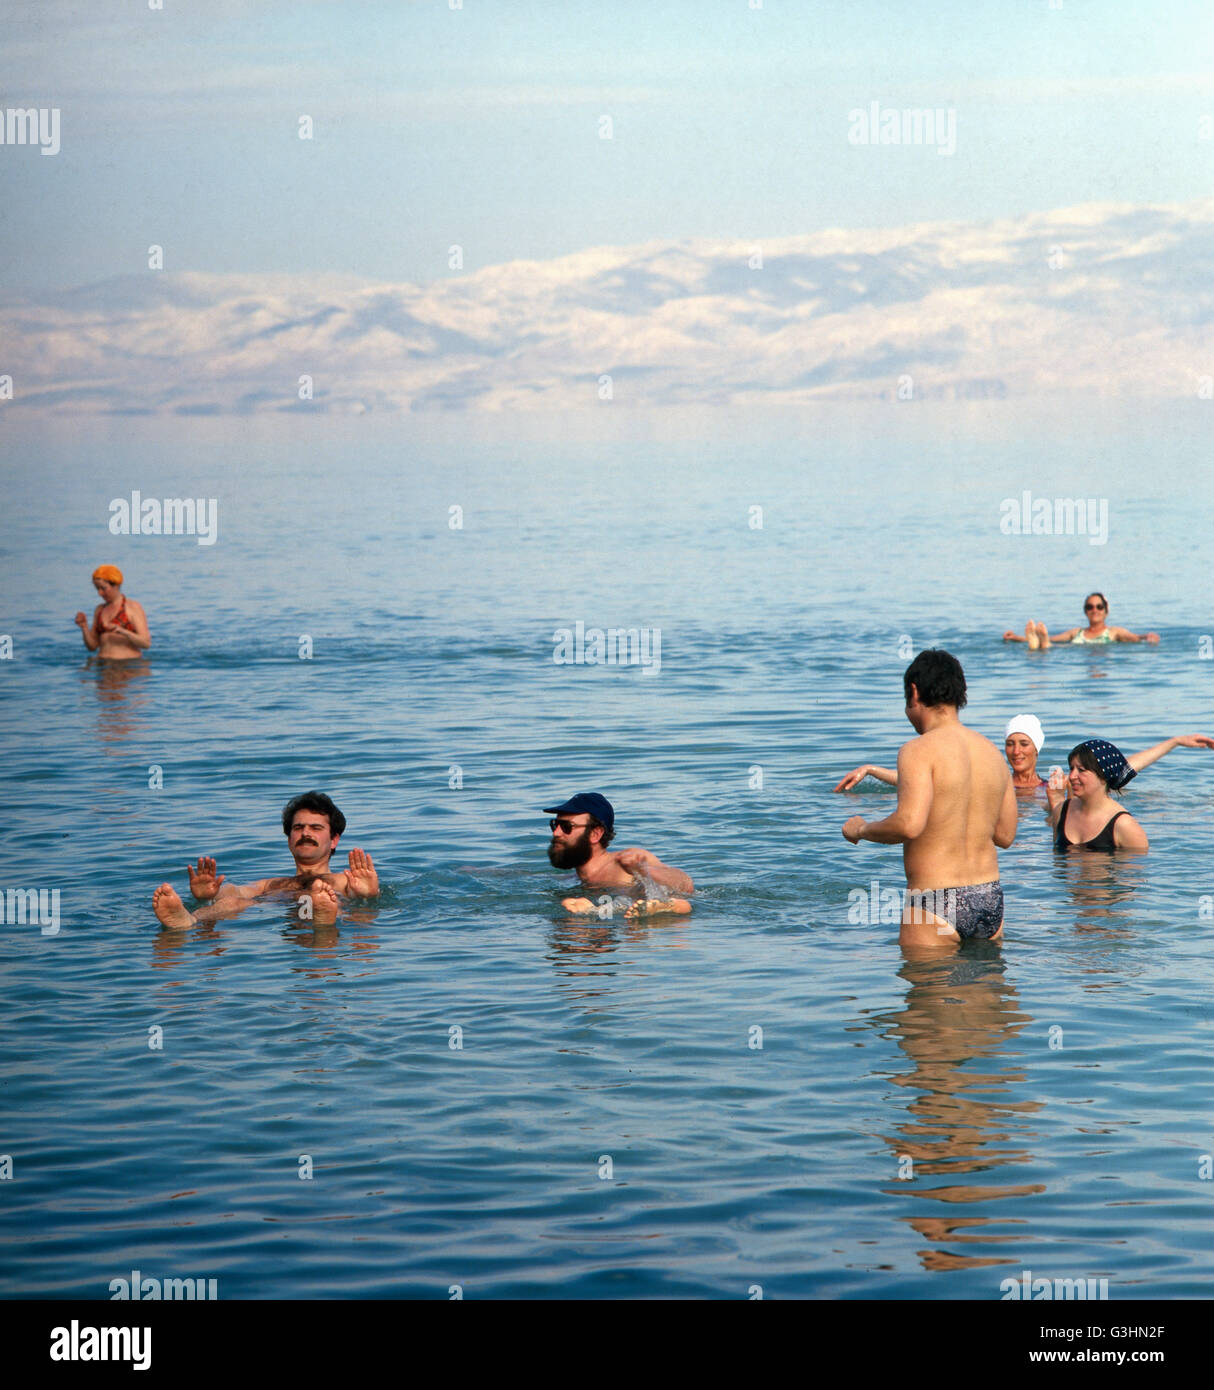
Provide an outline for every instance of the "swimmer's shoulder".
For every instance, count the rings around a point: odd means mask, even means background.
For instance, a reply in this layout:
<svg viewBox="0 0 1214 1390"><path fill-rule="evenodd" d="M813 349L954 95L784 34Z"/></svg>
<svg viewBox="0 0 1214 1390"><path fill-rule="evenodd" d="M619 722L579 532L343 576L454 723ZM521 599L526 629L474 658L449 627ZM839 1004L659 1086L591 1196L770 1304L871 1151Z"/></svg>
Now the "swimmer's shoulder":
<svg viewBox="0 0 1214 1390"><path fill-rule="evenodd" d="M979 749L993 753L1000 761L1004 761L1004 754L992 740L977 730L964 724L959 724L957 727L961 735L972 748Z"/></svg>
<svg viewBox="0 0 1214 1390"><path fill-rule="evenodd" d="M899 748L896 763L899 774L905 770L930 765L932 758L931 746L927 741L932 735L924 734L910 739Z"/></svg>
<svg viewBox="0 0 1214 1390"><path fill-rule="evenodd" d="M1005 777L1010 778L1010 773L1004 752L989 738L975 730L967 730L977 742L970 745L979 751L988 765L996 769L1001 780Z"/></svg>
<svg viewBox="0 0 1214 1390"><path fill-rule="evenodd" d="M596 877L583 881L586 887L603 887L607 888L619 886L619 876L623 875L626 880L631 883L633 876L619 866L618 862L619 852L609 850L605 852L610 862L610 866L614 873Z"/></svg>
<svg viewBox="0 0 1214 1390"><path fill-rule="evenodd" d="M1129 812L1121 812L1114 817L1112 828L1115 847L1131 850L1146 850L1149 846L1148 838L1142 827Z"/></svg>
<svg viewBox="0 0 1214 1390"><path fill-rule="evenodd" d="M610 861L610 867L618 873L627 873L620 868L618 861L620 851L605 851L607 859ZM611 879L607 878L600 878L591 881L605 885L609 885ZM627 876L631 879L631 874Z"/></svg>
<svg viewBox="0 0 1214 1390"><path fill-rule="evenodd" d="M985 782L998 782L1000 793L1009 775L1004 756L991 740L967 726L958 724L944 726L923 735L910 743L922 745L918 754L925 759L938 789L960 787L977 775Z"/></svg>
<svg viewBox="0 0 1214 1390"><path fill-rule="evenodd" d="M941 758L954 759L959 749L963 747L972 750L987 749L999 756L998 751L992 742L976 731L958 723L950 723L927 732L903 746L909 752L911 757L923 757L935 762Z"/></svg>

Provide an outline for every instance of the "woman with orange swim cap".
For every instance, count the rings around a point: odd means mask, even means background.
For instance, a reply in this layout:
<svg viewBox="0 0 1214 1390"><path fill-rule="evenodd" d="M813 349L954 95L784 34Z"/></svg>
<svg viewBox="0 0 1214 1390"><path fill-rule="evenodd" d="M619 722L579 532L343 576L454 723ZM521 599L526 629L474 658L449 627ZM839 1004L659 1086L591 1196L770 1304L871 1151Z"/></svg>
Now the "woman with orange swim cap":
<svg viewBox="0 0 1214 1390"><path fill-rule="evenodd" d="M145 611L138 602L122 594L123 575L117 567L109 564L98 567L92 575L93 583L102 601L95 609L91 625L83 611L75 614L75 622L80 628L85 645L90 652L95 651L102 657L110 659L134 659L150 648L151 642Z"/></svg>

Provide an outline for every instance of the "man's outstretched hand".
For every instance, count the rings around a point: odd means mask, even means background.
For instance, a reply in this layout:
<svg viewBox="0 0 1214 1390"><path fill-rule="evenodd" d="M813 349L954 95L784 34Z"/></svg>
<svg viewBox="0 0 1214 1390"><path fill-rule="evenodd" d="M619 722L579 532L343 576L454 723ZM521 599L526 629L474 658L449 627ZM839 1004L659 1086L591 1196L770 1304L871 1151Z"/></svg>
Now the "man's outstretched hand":
<svg viewBox="0 0 1214 1390"><path fill-rule="evenodd" d="M379 891L379 881L370 854L357 848L349 852L346 874L347 878L347 891L351 896L364 897L375 897Z"/></svg>
<svg viewBox="0 0 1214 1390"><path fill-rule="evenodd" d="M872 764L863 764L846 774L834 788L835 793L852 789L867 777L872 769Z"/></svg>
<svg viewBox="0 0 1214 1390"><path fill-rule="evenodd" d="M187 863L187 872L189 876L190 890L196 900L207 901L215 897L226 876L216 874L217 867L216 860L211 857L202 856L198 858L196 870Z"/></svg>

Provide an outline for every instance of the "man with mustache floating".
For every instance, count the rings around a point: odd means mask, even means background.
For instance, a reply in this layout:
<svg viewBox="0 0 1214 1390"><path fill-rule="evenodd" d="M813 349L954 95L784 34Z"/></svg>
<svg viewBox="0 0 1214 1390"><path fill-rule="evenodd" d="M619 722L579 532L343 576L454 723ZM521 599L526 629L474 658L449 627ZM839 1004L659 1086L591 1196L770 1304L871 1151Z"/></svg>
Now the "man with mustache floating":
<svg viewBox="0 0 1214 1390"><path fill-rule="evenodd" d="M347 825L345 816L327 795L313 791L296 796L284 809L281 822L296 869L295 875L262 879L242 886L226 884L212 857L199 857L196 868L187 865L191 892L196 899L210 904L190 914L178 894L167 881L154 891L153 909L164 927L181 928L235 916L257 898L275 893L309 896L312 921L325 925L336 921L339 896L374 897L380 888L370 854L359 848L349 851L347 869L330 873L329 862Z"/></svg>
<svg viewBox="0 0 1214 1390"><path fill-rule="evenodd" d="M684 914L691 912L691 903L674 896L649 896L646 885L691 894L695 888L690 876L661 862L656 855L637 847L610 853L606 848L614 834L614 809L600 793L578 793L559 806L544 809L555 818L548 822L553 835L547 853L554 868L575 869L583 886L619 891L632 900L624 915L630 917L670 912ZM568 898L561 902L566 911L577 915L598 914L598 906L588 898Z"/></svg>

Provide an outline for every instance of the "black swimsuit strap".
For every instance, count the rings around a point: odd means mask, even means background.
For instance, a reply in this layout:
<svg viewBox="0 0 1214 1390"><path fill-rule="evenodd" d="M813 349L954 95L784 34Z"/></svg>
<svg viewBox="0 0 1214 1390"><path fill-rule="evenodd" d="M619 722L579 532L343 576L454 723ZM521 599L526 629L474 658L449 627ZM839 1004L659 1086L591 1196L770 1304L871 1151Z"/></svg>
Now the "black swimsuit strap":
<svg viewBox="0 0 1214 1390"><path fill-rule="evenodd" d="M1087 845L1093 845L1107 834L1112 841L1112 828L1122 816L1129 816L1128 810L1115 810L1090 840L1068 840L1064 827L1067 822L1067 813L1071 806L1069 795L1062 804L1062 812L1058 819L1057 841L1059 849L1064 845L1073 845L1077 848Z"/></svg>
<svg viewBox="0 0 1214 1390"><path fill-rule="evenodd" d="M1098 832L1088 840L1075 842L1068 839L1065 835L1064 829L1071 798L1067 798L1063 805L1057 829L1058 840L1066 845L1079 846L1094 844L1107 834L1112 840L1112 827L1120 817L1129 814L1124 810L1116 811L1113 816L1108 819Z"/></svg>

